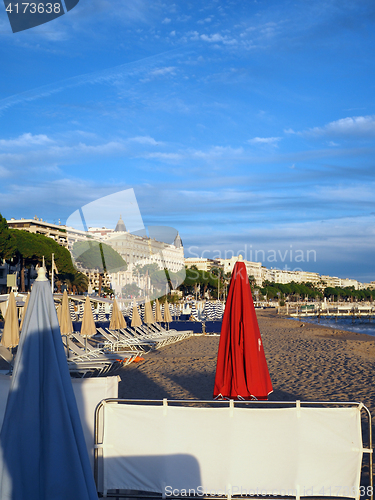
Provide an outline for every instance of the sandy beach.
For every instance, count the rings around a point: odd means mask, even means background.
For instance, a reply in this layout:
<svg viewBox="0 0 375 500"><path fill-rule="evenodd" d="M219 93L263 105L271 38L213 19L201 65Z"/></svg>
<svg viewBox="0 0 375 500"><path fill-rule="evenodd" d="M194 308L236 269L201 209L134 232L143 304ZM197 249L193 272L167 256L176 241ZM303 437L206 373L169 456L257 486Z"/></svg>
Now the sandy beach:
<svg viewBox="0 0 375 500"><path fill-rule="evenodd" d="M368 408L375 419L375 337L347 332L293 320L280 316L273 310L257 310L258 320L274 390L268 399L276 401L348 401L361 402ZM211 400L213 392L219 336L197 336L147 354L144 361L138 364L133 364L120 371L119 397L135 399L196 399ZM368 484L368 458L364 463L362 484ZM368 444L367 427L364 427L363 437Z"/></svg>
<svg viewBox="0 0 375 500"><path fill-rule="evenodd" d="M375 338L370 336L346 332L312 324L296 321L279 316L272 310L257 310L257 316L274 391L270 396L270 400L295 400L362 401L375 416ZM120 372L121 380L119 388L119 397L124 398L157 399L163 398L204 399L212 399L219 336L197 336L147 354L143 362L126 367Z"/></svg>

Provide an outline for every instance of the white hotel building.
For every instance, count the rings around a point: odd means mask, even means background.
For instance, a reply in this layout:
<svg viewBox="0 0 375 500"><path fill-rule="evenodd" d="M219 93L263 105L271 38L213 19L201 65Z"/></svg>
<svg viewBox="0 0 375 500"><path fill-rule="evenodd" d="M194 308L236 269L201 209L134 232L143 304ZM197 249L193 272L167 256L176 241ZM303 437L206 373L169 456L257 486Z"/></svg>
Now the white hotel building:
<svg viewBox="0 0 375 500"><path fill-rule="evenodd" d="M169 243L162 242L155 239L130 233L126 229L125 224L121 216L114 229L104 228L88 228L87 233L83 231L78 231L72 228L67 228L70 251L76 241L87 241L87 235L92 236L95 241L104 243L112 247L124 260L127 264L127 270L123 271L108 273L112 289L115 291L116 295L120 295L123 287L128 284L134 283L143 290L152 287L152 283L144 277L138 274L137 268L142 267L148 264L157 264L160 270L167 268L171 273L176 273L184 268L184 252L182 242L178 232L173 242ZM91 281L91 273L96 276L95 269L85 273L89 275Z"/></svg>

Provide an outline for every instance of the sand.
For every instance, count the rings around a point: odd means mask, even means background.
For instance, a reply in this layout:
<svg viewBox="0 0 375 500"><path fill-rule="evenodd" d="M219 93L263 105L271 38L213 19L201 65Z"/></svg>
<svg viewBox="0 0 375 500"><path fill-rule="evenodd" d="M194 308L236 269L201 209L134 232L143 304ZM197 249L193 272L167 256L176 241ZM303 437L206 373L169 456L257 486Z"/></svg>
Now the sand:
<svg viewBox="0 0 375 500"><path fill-rule="evenodd" d="M347 332L322 326L292 320L278 315L272 310L256 310L270 374L274 390L268 399L275 401L344 401L362 402L368 408L375 419L375 337ZM216 366L217 353L220 336L207 336L194 337L147 354L143 362L123 368L120 372L119 397L134 399L193 399L208 400L212 399ZM361 484L368 485L368 458L365 458ZM363 418L363 435L365 446L368 442L367 420Z"/></svg>
<svg viewBox="0 0 375 500"><path fill-rule="evenodd" d="M346 332L312 324L295 321L279 316L271 310L258 310L257 315L274 392L270 395L269 400L295 401L296 399L315 401L319 400L332 401L362 401L370 410L375 417L375 338L370 336ZM194 337L147 354L144 361L138 364L133 364L120 371L119 397L124 398L155 399L167 398L176 399L212 399L218 346L220 336L206 336Z"/></svg>

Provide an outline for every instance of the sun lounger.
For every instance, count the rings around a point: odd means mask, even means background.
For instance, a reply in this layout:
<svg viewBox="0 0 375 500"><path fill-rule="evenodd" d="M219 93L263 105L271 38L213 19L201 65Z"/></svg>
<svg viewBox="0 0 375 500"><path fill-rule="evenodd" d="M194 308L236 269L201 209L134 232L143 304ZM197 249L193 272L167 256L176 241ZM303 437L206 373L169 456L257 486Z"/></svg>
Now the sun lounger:
<svg viewBox="0 0 375 500"><path fill-rule="evenodd" d="M142 325L131 330L136 334L142 339L146 341L153 342L155 345L155 349L162 347L171 343L171 337L163 336L146 325ZM126 329L129 330L129 327Z"/></svg>
<svg viewBox="0 0 375 500"><path fill-rule="evenodd" d="M149 325L143 325L137 328L141 329L147 335L151 338L157 341L163 345L168 345L179 341L184 339L188 337L191 333L187 331L185 332L181 332L174 330L168 330L160 329L156 328L154 324Z"/></svg>
<svg viewBox="0 0 375 500"><path fill-rule="evenodd" d="M103 338L103 340L99 340L98 338L93 338L93 341L98 343L98 345L102 345L106 348L108 348L113 351L116 351L126 349L148 352L153 346L150 342L146 342L134 337L130 335L126 335L123 330L111 330L104 328L98 328L97 331Z"/></svg>
<svg viewBox="0 0 375 500"><path fill-rule="evenodd" d="M115 369L114 363L110 362L106 362L87 360L80 360L78 357L67 360L69 370L71 375L82 378L82 377L86 377L106 375Z"/></svg>
<svg viewBox="0 0 375 500"><path fill-rule="evenodd" d="M68 353L67 359L69 368L72 373L85 373L78 376L88 376L108 374L121 367L124 365L124 361L118 356L116 359L108 354L98 350L94 352L85 351L81 349L70 339L64 340L64 335L62 338ZM129 359L125 359L125 364L129 363Z"/></svg>
<svg viewBox="0 0 375 500"><path fill-rule="evenodd" d="M74 350L78 348L85 351L95 355L102 354L106 356L106 358L113 360L123 360L123 364L127 365L133 361L141 352L136 350L120 351L115 351L101 348L97 348L93 346L82 336L78 332L74 332L70 337L73 342L68 345L70 346L74 346ZM74 341L77 343L75 345Z"/></svg>
<svg viewBox="0 0 375 500"><path fill-rule="evenodd" d="M143 326L141 327L127 327L121 330L124 334L126 333L130 335L134 338L140 341L147 343L152 346L156 349L162 346L163 344L160 338L154 336L152 331L148 330Z"/></svg>
<svg viewBox="0 0 375 500"><path fill-rule="evenodd" d="M14 357L12 354L5 346L1 345L0 346L0 357L6 361L8 363L9 367L9 371L11 372L13 368L14 358Z"/></svg>

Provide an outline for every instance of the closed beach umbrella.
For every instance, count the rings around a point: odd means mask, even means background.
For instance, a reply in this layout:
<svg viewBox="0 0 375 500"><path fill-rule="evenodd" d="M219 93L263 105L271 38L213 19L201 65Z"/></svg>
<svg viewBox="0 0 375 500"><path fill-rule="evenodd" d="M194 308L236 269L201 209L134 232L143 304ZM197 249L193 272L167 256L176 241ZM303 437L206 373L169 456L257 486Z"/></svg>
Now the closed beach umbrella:
<svg viewBox="0 0 375 500"><path fill-rule="evenodd" d="M134 299L134 303L132 316L131 327L138 327L142 325L142 321L140 317L137 305L135 300Z"/></svg>
<svg viewBox="0 0 375 500"><path fill-rule="evenodd" d="M83 319L84 310L84 306L82 302L79 302L78 305L77 314L76 316L78 321L82 321Z"/></svg>
<svg viewBox="0 0 375 500"><path fill-rule="evenodd" d="M196 308L195 302L192 302L191 307L191 316L197 321L199 321L198 312Z"/></svg>
<svg viewBox="0 0 375 500"><path fill-rule="evenodd" d="M244 399L249 400L254 399L265 400L272 391L272 387L252 297L246 267L243 262L237 262L233 271L223 318L218 352L214 392L214 398Z"/></svg>
<svg viewBox="0 0 375 500"><path fill-rule="evenodd" d="M116 299L114 299L111 318L109 328L114 330L124 328L126 328L126 323L124 317L119 308Z"/></svg>
<svg viewBox="0 0 375 500"><path fill-rule="evenodd" d="M70 314L72 321L76 321L76 317L75 308L73 302L74 301L69 301L69 306Z"/></svg>
<svg viewBox="0 0 375 500"><path fill-rule="evenodd" d="M155 319L155 321L159 323L163 322L163 318L161 313L160 306L158 299L156 299Z"/></svg>
<svg viewBox="0 0 375 500"><path fill-rule="evenodd" d="M16 500L36 499L41 500L63 499L76 500L97 500L97 493L75 398L73 390L50 285L45 276L45 270L41 268L32 290L21 336L0 436L0 498Z"/></svg>
<svg viewBox="0 0 375 500"><path fill-rule="evenodd" d="M60 326L61 318L61 303L56 305L55 306L57 314L57 316L59 324Z"/></svg>
<svg viewBox="0 0 375 500"><path fill-rule="evenodd" d="M84 312L83 317L81 329L81 335L88 337L90 337L96 333L96 328L94 320L90 301L89 297L86 297L84 308Z"/></svg>
<svg viewBox="0 0 375 500"><path fill-rule="evenodd" d="M145 309L144 322L147 324L153 324L155 321L155 319L152 312L151 304L149 301L145 303Z"/></svg>
<svg viewBox="0 0 375 500"><path fill-rule="evenodd" d="M25 314L28 306L30 295L30 293L28 293L26 299L25 303L22 309L22 316L20 326L20 330L22 330Z"/></svg>
<svg viewBox="0 0 375 500"><path fill-rule="evenodd" d="M172 317L170 311L169 305L167 301L165 304L164 315L164 322L168 323L172 322Z"/></svg>
<svg viewBox="0 0 375 500"><path fill-rule="evenodd" d="M103 303L100 303L99 306L99 314L98 321L102 322L106 321L105 311L105 307Z"/></svg>
<svg viewBox="0 0 375 500"><path fill-rule="evenodd" d="M1 340L2 345L8 348L17 346L19 342L19 325L17 308L14 293L10 292L8 300L8 306L5 314L3 334Z"/></svg>
<svg viewBox="0 0 375 500"><path fill-rule="evenodd" d="M61 335L68 335L72 333L74 331L70 314L69 305L69 301L68 296L66 290L63 293L63 295L61 303L61 309L59 313L59 320L60 325Z"/></svg>
<svg viewBox="0 0 375 500"><path fill-rule="evenodd" d="M140 307L140 314L142 321L144 321L145 311L145 304L141 304Z"/></svg>

